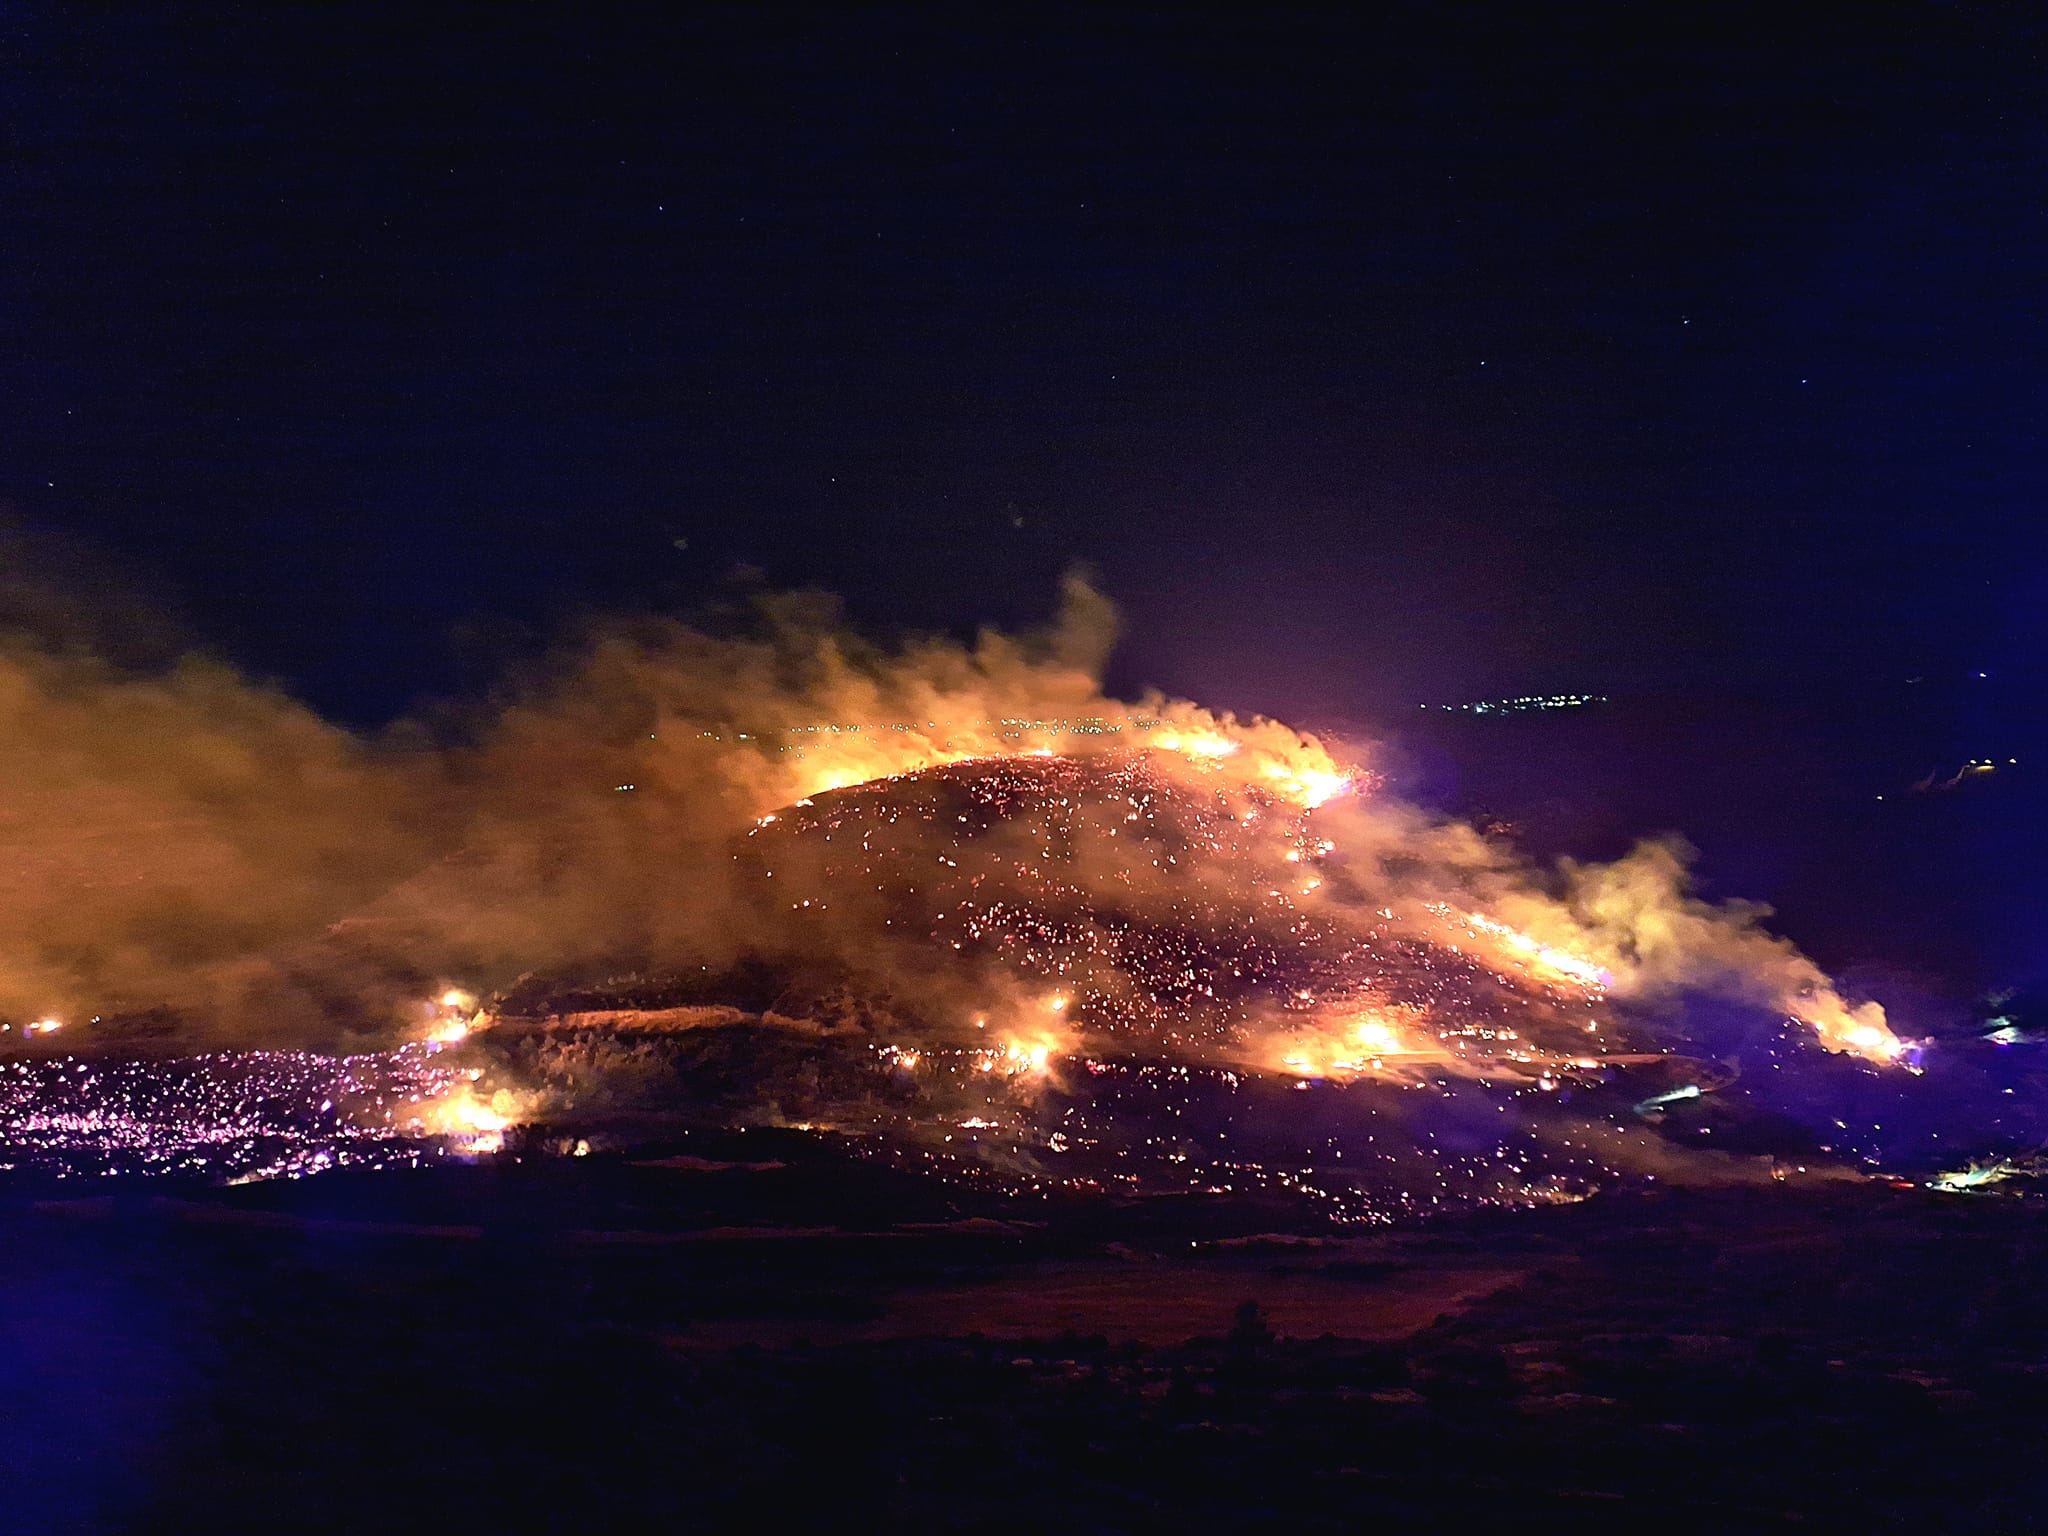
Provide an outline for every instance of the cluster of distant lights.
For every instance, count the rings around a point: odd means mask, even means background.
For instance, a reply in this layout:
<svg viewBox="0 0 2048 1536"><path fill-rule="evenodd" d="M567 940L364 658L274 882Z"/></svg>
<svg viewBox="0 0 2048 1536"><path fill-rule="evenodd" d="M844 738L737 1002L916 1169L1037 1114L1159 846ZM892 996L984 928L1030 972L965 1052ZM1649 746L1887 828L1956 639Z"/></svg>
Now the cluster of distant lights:
<svg viewBox="0 0 2048 1536"><path fill-rule="evenodd" d="M1609 702L1608 695L1570 693L1561 694L1521 696L1456 704L1438 704L1433 707L1441 711L1483 715L1513 714L1574 709ZM1432 708L1427 702L1416 707L1426 710Z"/></svg>
<svg viewBox="0 0 2048 1536"><path fill-rule="evenodd" d="M2018 767L2019 759L2009 756L2002 764L1993 757L1970 757L1954 773L1943 779L1931 774L1911 787L1914 793L1943 792L1954 789L1968 780L1997 773L2001 767ZM1888 797L1878 793L1874 798L1882 802Z"/></svg>

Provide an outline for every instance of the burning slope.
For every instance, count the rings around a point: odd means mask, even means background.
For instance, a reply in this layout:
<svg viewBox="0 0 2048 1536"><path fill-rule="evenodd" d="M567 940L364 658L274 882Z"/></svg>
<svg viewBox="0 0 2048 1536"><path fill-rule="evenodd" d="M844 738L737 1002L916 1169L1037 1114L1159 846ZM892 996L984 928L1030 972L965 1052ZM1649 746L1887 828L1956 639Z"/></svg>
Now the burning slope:
<svg viewBox="0 0 2048 1536"><path fill-rule="evenodd" d="M883 942L890 970L922 949L937 1007L993 1033L1276 1069L1304 1076L1453 1072L1535 1078L1613 1050L1615 1037L1594 967L1439 904L1407 910L1362 907L1339 894L1354 884L1315 811L1262 776L1232 777L1221 758L1167 750L1111 750L1080 755L985 758L826 794L762 819L738 859L759 894L773 893L796 951L823 949L850 930Z"/></svg>
<svg viewBox="0 0 2048 1536"><path fill-rule="evenodd" d="M556 1003L553 1052L530 1050L462 989L445 989L398 1052L338 1058L263 1052L19 1074L0 1153L56 1173L164 1170L243 1177L489 1151L517 1111L571 1125L635 1090L639 1106L724 1123L828 1122L862 1133L867 1153L1024 1196L1053 1190L1254 1194L1300 1200L1339 1219L1370 1220L1471 1201L1521 1203L1583 1192L1627 1167L1753 1178L1757 1171L1662 1151L1631 1110L1681 1076L1715 1075L1668 1055L1609 998L1609 973L1593 959L1441 898L1441 883L1389 890L1370 774L1300 766L1303 757L1230 750L1226 723L1206 737L1097 730L1052 748L964 759L813 795L760 818L729 846L719 898L754 927L759 965L790 976L827 960L858 1000L850 1032L799 998L789 1015L712 992L685 1008ZM618 1026L691 1035L657 1059L588 1048ZM1317 1081L1351 1088L1337 1099L1294 1097ZM1364 827L1365 854L1339 840Z"/></svg>
<svg viewBox="0 0 2048 1536"><path fill-rule="evenodd" d="M1667 1148L1635 1106L1675 1081L1724 1080L1718 1070L1641 1048L1590 962L1439 901L1372 908L1317 807L1227 767L1226 755L1115 746L965 760L819 795L762 817L732 853L732 893L768 916L789 977L830 954L866 1004L822 1018L796 982L747 1011L709 1006L719 984L641 978L616 988L526 989L498 1043L557 1093L557 1134L607 1141L664 1109L678 1125L793 1125L843 1135L860 1154L1025 1201L1063 1193L1249 1199L1337 1222L1379 1222L1453 1206L1575 1199L1630 1172L1719 1180L1765 1179L1794 1169Z"/></svg>
<svg viewBox="0 0 2048 1536"><path fill-rule="evenodd" d="M1749 908L1708 906L1688 894L1682 858L1657 844L1609 865L1536 871L1495 840L1387 797L1378 778L1304 733L1154 696L1129 704L1105 697L1098 678L1114 629L1106 603L1077 581L1045 633L878 648L850 635L814 599L764 599L757 630L718 637L655 619L612 625L449 737L401 730L368 744L218 667L138 678L22 645L0 654L8 716L62 771L15 766L16 852L38 851L33 878L0 886L0 1025L36 1023L31 1071L0 1111L0 1145L81 1164L126 1138L179 1155L181 1104L218 1109L218 1138L285 1136L301 1169L354 1136L443 1136L462 1150L501 1131L529 1085L558 1120L611 1093L602 1072L560 1072L461 1002L407 1033L459 1055L465 1077L370 1097L341 1125L321 1067L409 1084L414 1063L387 1048L412 998L527 976L731 976L737 964L842 975L851 1002L838 1011L692 995L692 1038L727 1035L733 1113L807 1120L845 1114L903 1154L1015 1169L1018 1189L1095 1149L1099 1165L1057 1177L1110 1188L1145 1158L1164 1187L1237 1188L1252 1170L1294 1188L1311 1120L1335 1160L1343 1124L1402 1153L1401 1199L1442 1199L1448 1158L1483 1192L1526 1195L1546 1160L1580 1177L1621 1157L1590 1119L1538 1109L1661 1057L1633 1002L1705 987L1807 1022L1823 1044L1884 1063L1899 1049L1875 1004L1853 1009ZM153 1062L101 1081L119 1104L79 1103L58 1051L114 1052L116 1018L166 1017ZM694 1043L670 1064L624 1063L679 1102L700 1102L707 1051ZM1166 1121L1213 1124L1216 1145L1167 1151ZM1675 1086L1651 1067L1620 1099L1619 1115ZM959 1134L1009 1138L1001 1159L960 1159ZM316 1057L241 1048L311 1040L357 1053ZM618 1016L599 987L571 1034ZM776 1034L804 1051L754 1050L744 1042ZM172 1060L196 1038L237 1048ZM106 848L140 851L109 881ZM276 1167L268 1152L243 1150L228 1165ZM1303 1109L1326 1086L1346 1108Z"/></svg>
<svg viewBox="0 0 2048 1536"><path fill-rule="evenodd" d="M37 750L11 755L0 778L0 956L0 1023L130 1014L167 1006L208 1044L372 1044L437 977L493 983L592 963L719 966L778 942L779 913L831 918L796 926L835 954L923 934L1036 980L1082 974L1088 931L1126 951L1134 981L1090 993L1091 1014L1190 1007L1215 1045L1259 1007L1303 1021L1349 1007L1387 1009L1309 1054L1343 1061L1405 1041L1403 1019L1435 997L1399 946L1429 944L1436 989L1471 992L1470 1014L1497 981L1445 958L1460 955L1554 1010L1610 985L1621 996L1709 985L1800 1015L1833 1046L1883 1059L1897 1046L1872 1004L1852 1012L1808 961L1757 928L1752 914L1691 899L1682 862L1661 847L1559 876L1530 869L1497 843L1382 796L1375 778L1303 732L1156 696L1125 704L1101 690L1115 615L1083 581L1067 582L1058 619L1039 633L878 647L851 634L816 596L761 597L751 626L715 635L654 618L609 623L452 729L406 729L367 742L211 662L140 674L0 634L0 723ZM801 802L950 768L989 775L977 850L1014 868L976 869L991 898L1013 878L1007 906L894 914L852 878L785 903L729 857L730 839L761 818L813 810ZM1060 963L1042 964L1024 932L992 945L1014 908L1063 923ZM1243 948L1236 975L1188 956L1174 985L1176 944ZM1059 776L1102 764L1129 781L1088 788ZM932 967L896 943L912 984ZM928 849L934 881L948 874L942 841Z"/></svg>

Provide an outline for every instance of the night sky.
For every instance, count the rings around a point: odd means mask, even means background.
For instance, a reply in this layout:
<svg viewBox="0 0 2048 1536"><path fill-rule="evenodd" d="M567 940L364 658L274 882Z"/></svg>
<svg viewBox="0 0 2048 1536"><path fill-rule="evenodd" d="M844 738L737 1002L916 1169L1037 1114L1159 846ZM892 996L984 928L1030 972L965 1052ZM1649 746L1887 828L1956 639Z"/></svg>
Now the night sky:
<svg viewBox="0 0 2048 1536"><path fill-rule="evenodd" d="M1723 7L1679 25L1662 8L1206 12L1122 9L831 13L569 8L7 8L0 80L0 492L17 524L97 552L159 598L202 641L347 720L375 724L580 611L694 609L750 566L769 584L826 586L878 632L1042 618L1063 569L1090 564L1131 625L1111 679L1316 721L1525 690L1838 689L1911 674L2023 673L2041 654L2048 49L2025 7L1920 4L1816 10Z"/></svg>

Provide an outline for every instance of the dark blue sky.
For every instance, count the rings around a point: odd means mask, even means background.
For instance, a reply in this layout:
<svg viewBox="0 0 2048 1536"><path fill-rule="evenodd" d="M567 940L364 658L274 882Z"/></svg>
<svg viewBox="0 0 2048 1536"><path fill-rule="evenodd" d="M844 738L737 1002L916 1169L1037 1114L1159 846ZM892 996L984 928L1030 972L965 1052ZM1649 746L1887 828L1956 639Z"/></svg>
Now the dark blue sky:
<svg viewBox="0 0 2048 1536"><path fill-rule="evenodd" d="M2019 7L1724 8L1684 25L1654 7L1486 12L1124 9L833 13L480 8L11 8L0 21L0 491L19 518L137 565L207 641L352 720L378 720L576 608L690 608L744 562L778 583L830 586L872 627L953 627L1042 616L1063 567L1089 561L1132 621L1116 678L1311 719L1527 689L1827 688L1905 673L2033 669L2042 650L2048 115L2042 32Z"/></svg>

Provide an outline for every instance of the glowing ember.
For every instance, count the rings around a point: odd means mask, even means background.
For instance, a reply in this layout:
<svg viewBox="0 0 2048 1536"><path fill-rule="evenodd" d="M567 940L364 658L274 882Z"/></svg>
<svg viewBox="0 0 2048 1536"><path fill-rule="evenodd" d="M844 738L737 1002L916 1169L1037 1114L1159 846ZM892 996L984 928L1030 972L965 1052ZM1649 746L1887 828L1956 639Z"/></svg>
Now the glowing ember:
<svg viewBox="0 0 2048 1536"><path fill-rule="evenodd" d="M0 1171L42 1172L59 1179L152 1174L237 1182L308 1174L334 1168L407 1166L494 1150L509 1127L514 1104L477 1099L474 1078L435 1047L417 1043L388 1052L343 1057L301 1052L225 1052L169 1060L89 1062L71 1056L0 1064Z"/></svg>

